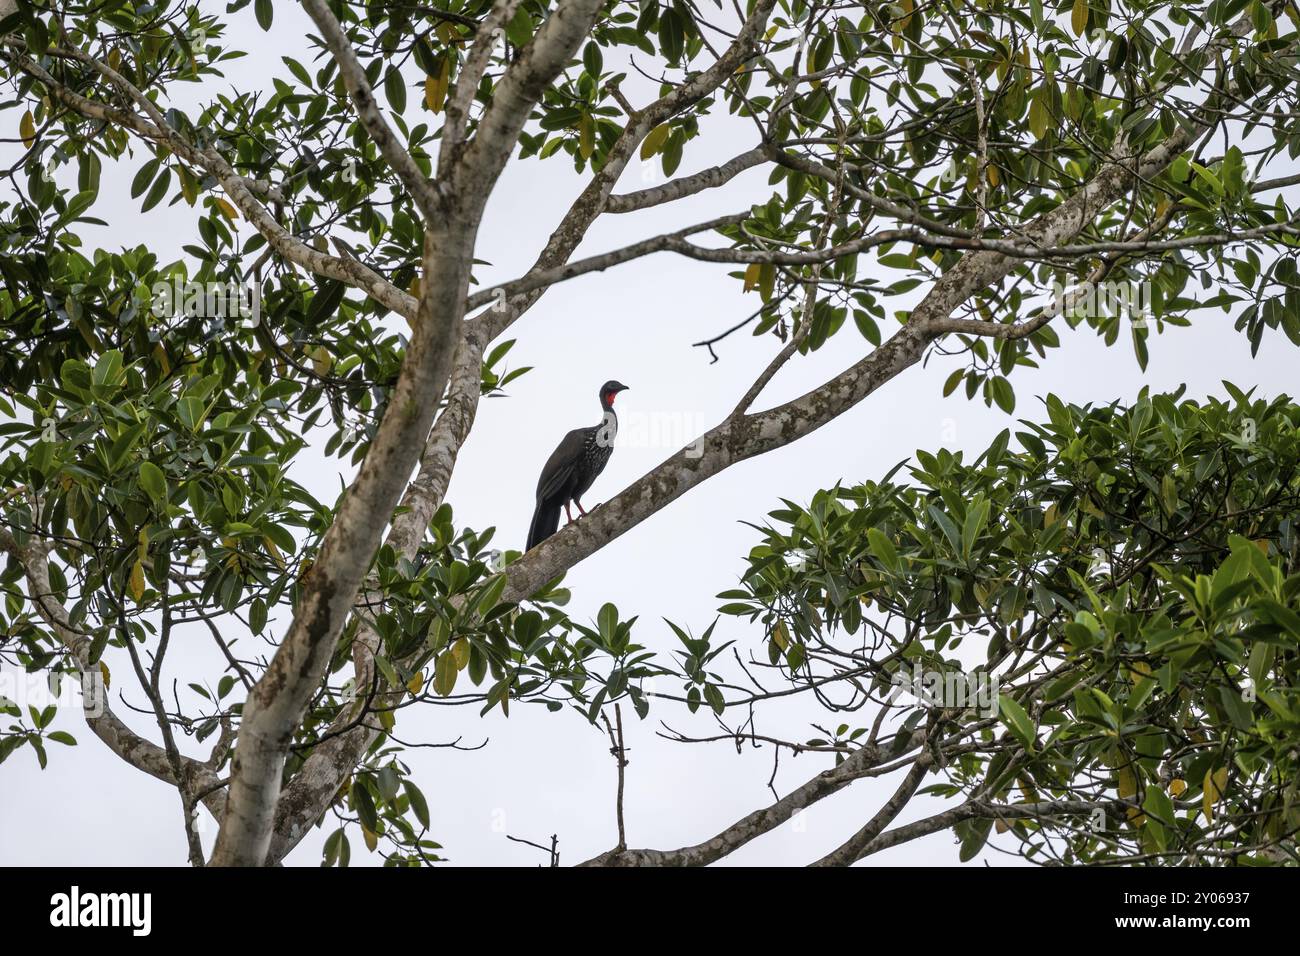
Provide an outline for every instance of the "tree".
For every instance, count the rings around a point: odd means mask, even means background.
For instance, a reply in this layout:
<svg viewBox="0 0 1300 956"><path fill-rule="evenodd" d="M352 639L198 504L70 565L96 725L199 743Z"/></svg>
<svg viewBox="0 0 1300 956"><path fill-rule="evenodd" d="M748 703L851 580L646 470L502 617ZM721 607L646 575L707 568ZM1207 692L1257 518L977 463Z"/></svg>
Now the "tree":
<svg viewBox="0 0 1300 956"><path fill-rule="evenodd" d="M973 464L946 450L917 453L912 485L883 481L821 491L806 509L789 502L771 515L739 589L723 593L720 611L761 623L767 652L728 672L723 648L680 631L688 707L712 704L720 724L716 740L835 755L835 767L703 844L669 851L615 849L601 863L660 865L710 863L855 780L905 771L897 790L867 822L818 864L844 865L939 830L956 829L965 860L982 850L994 826L1015 841L1014 850L1035 862L1297 863L1296 740L1300 727L1300 565L1295 523L1300 485L1300 409L1285 398L1253 401L1230 385L1233 403L1180 401L1177 395L1144 396L1129 409L1068 406L1049 395L1046 420L1013 435L1005 430ZM764 731L757 716L764 703L792 693L815 694L830 720L863 720L810 740L783 740ZM887 829L918 792L961 800L930 817Z"/></svg>
<svg viewBox="0 0 1300 956"><path fill-rule="evenodd" d="M435 855L423 794L404 774L394 726L401 709L472 684L486 710L532 699L579 706L594 720L620 698L645 711L639 680L669 668L648 658L612 606L592 629L564 616L563 572L710 477L830 423L931 353L956 349L970 360L943 387L1013 410L1012 374L1061 344L1052 323L1087 324L1114 344L1125 326L1142 362L1150 333L1208 306L1231 312L1255 349L1273 329L1300 343L1290 190L1300 177L1274 174L1300 151L1286 118L1296 109L1296 8L1293 2L894 4L867 8L757 0L714 19L690 3L580 1L354 5L309 0L311 64L288 55L273 88L214 95L201 110L175 106L181 84L209 82L241 55L232 24L248 0L235 0L224 18L178 3L110 3L4 4L0 48L12 97L1 106L21 141L15 201L1 200L4 427L5 652L26 669L82 679L89 728L124 761L178 789L193 863L204 862L193 820L201 804L220 822L213 864L275 864L336 801L347 802L372 849L383 837L391 862L420 863ZM590 515L527 554L489 555L490 531L457 527L444 492L482 395L500 392L521 370L506 370L507 331L551 286L661 251L735 267L738 290L759 300L744 326L771 337L773 357L725 420ZM585 184L528 272L497 288L472 288L481 213L506 163L569 160ZM168 264L144 248L82 251L77 231L121 163L145 212L167 199L194 207L197 236ZM598 217L683 202L760 167L773 187L739 211L581 259L575 251ZM317 502L287 475L312 426L329 423L328 453L351 457L361 469L336 502ZM179 627L205 629L226 660L226 672L193 682L194 699L168 702L159 677ZM762 391L793 357L829 347L853 357L848 369L796 400L761 409ZM753 122L754 142L728 162L678 177L688 147L724 109ZM124 649L158 724L159 743L130 728L112 709L103 652ZM620 178L635 159L660 160L665 184L619 193ZM44 712L2 744L43 749ZM239 658L231 644L249 633L271 641L267 657ZM216 742L204 760L181 753L176 731ZM276 21L270 0L251 8L263 31ZM331 863L349 852L342 830L326 850ZM1194 299L1192 277L1214 294Z"/></svg>

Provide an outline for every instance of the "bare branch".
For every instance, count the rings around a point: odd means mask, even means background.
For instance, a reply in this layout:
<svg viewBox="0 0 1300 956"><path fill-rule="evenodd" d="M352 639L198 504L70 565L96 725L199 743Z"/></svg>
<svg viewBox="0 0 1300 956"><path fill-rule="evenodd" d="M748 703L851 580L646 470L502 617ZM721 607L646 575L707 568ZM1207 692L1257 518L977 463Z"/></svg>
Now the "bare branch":
<svg viewBox="0 0 1300 956"><path fill-rule="evenodd" d="M617 214L626 213L667 203L724 185L741 173L762 163L766 158L764 147L757 147L735 157L726 163L706 169L692 175L675 179L665 184L625 194L611 195L606 204L606 211Z"/></svg>

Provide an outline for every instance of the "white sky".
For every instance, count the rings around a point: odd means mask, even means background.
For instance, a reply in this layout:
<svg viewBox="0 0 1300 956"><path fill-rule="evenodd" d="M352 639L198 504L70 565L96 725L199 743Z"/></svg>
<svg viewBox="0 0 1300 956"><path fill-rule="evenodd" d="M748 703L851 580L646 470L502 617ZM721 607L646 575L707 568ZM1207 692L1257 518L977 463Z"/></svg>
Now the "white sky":
<svg viewBox="0 0 1300 956"><path fill-rule="evenodd" d="M459 525L499 528L494 546L521 548L531 515L536 474L565 430L599 421L595 390L614 377L632 387L618 402L623 425L616 453L584 504L602 502L726 415L780 343L742 333L720 344L718 364L689 344L727 327L757 307L756 293L744 297L726 269L662 255L556 286L508 333L519 340L508 362L537 368L510 386L510 398L484 401L448 493ZM639 614L636 641L667 654L677 645L662 617L700 631L714 618L717 592L734 585L757 535L740 522L761 522L782 496L804 502L819 488L880 477L916 449L961 448L974 455L1016 417L939 391L953 360L937 358L910 370L830 425L794 445L729 469L611 544L568 574L575 619L591 618L604 601L614 601L624 617ZM478 718L477 707L427 707L402 710L396 732L406 741L491 743L479 751L411 750L405 757L431 806L432 832L454 864L536 865L545 855L507 840L506 833L541 843L558 833L562 863L575 863L614 846L614 765L605 736L571 711L550 715L542 707L514 706L511 717ZM0 765L0 864L184 865L179 799L172 789L125 765L91 735L78 714L66 710L55 724L79 738L76 749L50 745L50 767L41 772L29 747ZM1126 338L1108 350L1091 331L1059 329L1064 347L1049 353L1040 370L1016 370L1017 417L1040 417L1038 397L1052 391L1071 402L1130 401L1144 384L1159 392L1187 382L1191 397L1222 393L1221 378L1275 396L1294 382L1295 351L1281 334L1267 335L1256 360L1228 317L1218 311L1195 314L1193 326L1150 338L1151 364L1140 373ZM630 846L664 848L696 843L770 801L771 748L737 754L729 744L681 745L657 738L658 719L699 734L715 732L713 721L658 702L644 723L624 707L629 751L626 815ZM493 263L478 276L485 287L523 273L582 184L564 160L512 162L489 204L477 256ZM805 864L832 850L863 823L898 784L888 778L856 783L726 859L731 864ZM143 243L169 262L194 232L194 213L184 204L141 215L126 188L142 157L109 172L94 212L113 226L87 232L88 243L113 248ZM591 254L767 199L766 170L755 170L716 191L671 206L598 221L578 255ZM230 81L242 90L286 72L278 58L285 52L307 62L306 19L296 5L277 4L274 31L263 35L247 10L235 16L237 46L254 53L229 68ZM871 348L849 324L820 353L790 363L759 401L764 407L797 396L856 361ZM754 145L752 127L718 110L687 149L679 176L712 165ZM844 721L798 700L767 709L759 730L788 740L817 736L808 723ZM167 675L184 683L214 676L221 665L204 631L171 653ZM881 864L956 864L958 851L950 834L938 834L870 858ZM314 454L304 454L295 476L323 500L333 500L343 468ZM783 756L775 785L782 795L831 764L829 758ZM764 655L761 630L724 617L715 635ZM316 866L329 824L303 841L287 863ZM663 441L635 441L638 420L677 423ZM129 713L114 693L114 707L136 730L156 739L152 717ZM124 652L109 650L115 691L130 682ZM917 799L896 824L933 813L938 802ZM634 162L620 191L652 185ZM378 862L353 835L353 866ZM216 830L209 819L203 841L209 849ZM206 758L209 742L185 751ZM11 162L12 145L4 144L0 161ZM995 866L1010 858L985 852Z"/></svg>

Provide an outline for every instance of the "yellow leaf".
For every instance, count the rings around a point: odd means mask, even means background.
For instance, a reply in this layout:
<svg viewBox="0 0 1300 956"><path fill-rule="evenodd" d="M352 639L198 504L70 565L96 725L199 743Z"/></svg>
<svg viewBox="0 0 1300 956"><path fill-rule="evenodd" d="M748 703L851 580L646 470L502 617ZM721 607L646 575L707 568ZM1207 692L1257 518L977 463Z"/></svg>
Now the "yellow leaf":
<svg viewBox="0 0 1300 956"><path fill-rule="evenodd" d="M773 632L772 636L779 649L783 651L787 648L790 642L787 628L784 621L779 621Z"/></svg>
<svg viewBox="0 0 1300 956"><path fill-rule="evenodd" d="M1129 674L1129 678L1132 683L1136 684L1139 679L1145 677L1149 677L1151 673L1150 665L1144 661L1134 661L1128 666Z"/></svg>
<svg viewBox="0 0 1300 956"><path fill-rule="evenodd" d="M101 660L99 664L100 673L104 683L105 690L109 689L111 682L111 674L107 665Z"/></svg>
<svg viewBox="0 0 1300 956"><path fill-rule="evenodd" d="M662 124L652 130L646 137L641 146L640 157L643 160L649 159L660 151L666 142L671 132L671 128L666 124Z"/></svg>
<svg viewBox="0 0 1300 956"><path fill-rule="evenodd" d="M136 602L140 601L144 593L145 587L145 580L143 562L138 557L133 565L129 579L129 593Z"/></svg>
<svg viewBox="0 0 1300 956"><path fill-rule="evenodd" d="M458 670L463 670L469 661L470 655L470 646L468 640L464 636L452 644L451 651Z"/></svg>
<svg viewBox="0 0 1300 956"><path fill-rule="evenodd" d="M317 346L315 349L311 350L309 354L312 359L313 370L319 376L323 376L327 374L332 366L333 359L324 346Z"/></svg>
<svg viewBox="0 0 1300 956"><path fill-rule="evenodd" d="M431 111L436 113L443 110L450 83L451 57L443 56L439 73L436 77L427 76L425 83L425 105Z"/></svg>
<svg viewBox="0 0 1300 956"><path fill-rule="evenodd" d="M997 187L1000 181L998 169L995 165L989 164L986 168L986 176L989 183L992 187Z"/></svg>
<svg viewBox="0 0 1300 956"><path fill-rule="evenodd" d="M377 835L371 831L362 823L361 827L365 844L368 850L372 852L377 848Z"/></svg>
<svg viewBox="0 0 1300 956"><path fill-rule="evenodd" d="M1118 796L1122 799L1127 799L1136 795L1137 791L1137 780L1129 765L1124 765L1117 769L1118 786L1117 787Z"/></svg>
<svg viewBox="0 0 1300 956"><path fill-rule="evenodd" d="M228 220L233 221L239 218L238 213L233 205L223 198L217 198L216 203L219 209Z"/></svg>
<svg viewBox="0 0 1300 956"><path fill-rule="evenodd" d="M116 71L121 63L121 56L119 50L115 48L108 53L108 64L110 68Z"/></svg>
<svg viewBox="0 0 1300 956"><path fill-rule="evenodd" d="M752 263L747 266L744 278L744 283L743 292L746 293L757 287L760 277L761 263Z"/></svg>
<svg viewBox="0 0 1300 956"><path fill-rule="evenodd" d="M1176 778L1170 781L1168 791L1171 797L1178 798L1186 791L1187 787L1186 781L1181 778Z"/></svg>
<svg viewBox="0 0 1300 956"><path fill-rule="evenodd" d="M594 150L594 121L589 114L583 112L579 125L579 154L585 160L590 158Z"/></svg>
<svg viewBox="0 0 1300 956"><path fill-rule="evenodd" d="M450 695L455 686L458 670L454 655L448 651L440 655L435 662L433 683L435 692L440 696L445 697Z"/></svg>
<svg viewBox="0 0 1300 956"><path fill-rule="evenodd" d="M33 115L29 109L24 114L21 119L19 128L21 137L25 147L30 149L34 145L35 139L35 131Z"/></svg>
<svg viewBox="0 0 1300 956"><path fill-rule="evenodd" d="M1072 26L1076 36L1082 36L1086 29L1089 17L1089 9L1087 0L1075 0L1072 11Z"/></svg>
<svg viewBox="0 0 1300 956"><path fill-rule="evenodd" d="M423 672L418 672L411 677L406 686L409 692L413 695L418 695L422 689L424 681L424 676Z"/></svg>
<svg viewBox="0 0 1300 956"><path fill-rule="evenodd" d="M1227 768L1222 768L1207 770L1203 782L1203 800L1202 807L1206 822L1210 823L1213 819L1213 807L1222 797L1226 790L1228 774Z"/></svg>
<svg viewBox="0 0 1300 956"><path fill-rule="evenodd" d="M276 545L269 536L263 535L262 540L265 547L277 564L282 569L286 567L282 554Z"/></svg>

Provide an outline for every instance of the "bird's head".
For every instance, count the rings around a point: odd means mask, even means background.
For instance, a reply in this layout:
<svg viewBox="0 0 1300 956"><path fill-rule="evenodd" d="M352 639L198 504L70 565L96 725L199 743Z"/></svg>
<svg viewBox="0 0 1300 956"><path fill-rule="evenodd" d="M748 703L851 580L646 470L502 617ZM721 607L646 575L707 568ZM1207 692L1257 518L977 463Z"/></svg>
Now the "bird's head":
<svg viewBox="0 0 1300 956"><path fill-rule="evenodd" d="M620 392L627 389L628 387L615 380L609 380L600 388L600 399L603 408L607 409L612 408L616 395Z"/></svg>

